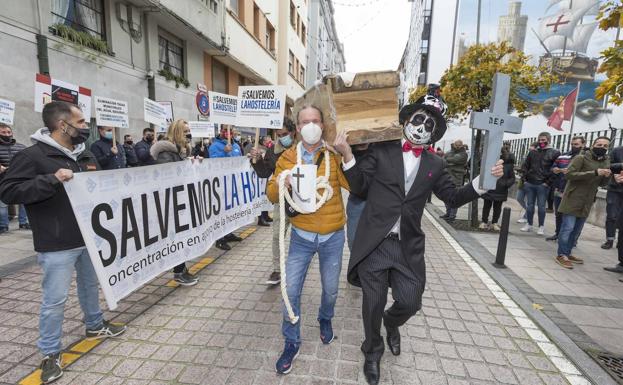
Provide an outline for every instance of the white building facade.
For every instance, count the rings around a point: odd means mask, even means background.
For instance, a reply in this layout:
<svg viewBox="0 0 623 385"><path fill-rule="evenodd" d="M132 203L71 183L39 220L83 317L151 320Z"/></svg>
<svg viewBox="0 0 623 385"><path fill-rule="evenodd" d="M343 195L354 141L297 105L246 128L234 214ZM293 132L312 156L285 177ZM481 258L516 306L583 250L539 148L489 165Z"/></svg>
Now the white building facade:
<svg viewBox="0 0 623 385"><path fill-rule="evenodd" d="M344 45L340 42L335 25L334 14L335 12L332 0L309 0L309 6L308 12L309 16L309 26L307 68L307 74L306 85L309 89L318 80L329 74L335 74L345 71Z"/></svg>

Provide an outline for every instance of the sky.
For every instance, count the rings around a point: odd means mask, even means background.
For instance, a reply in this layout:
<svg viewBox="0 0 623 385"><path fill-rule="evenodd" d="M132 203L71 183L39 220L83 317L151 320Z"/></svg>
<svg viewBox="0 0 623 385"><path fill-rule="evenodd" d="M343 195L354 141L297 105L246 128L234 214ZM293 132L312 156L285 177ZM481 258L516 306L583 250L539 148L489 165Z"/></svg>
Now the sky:
<svg viewBox="0 0 623 385"><path fill-rule="evenodd" d="M384 70L397 70L408 38L411 7L412 3L407 0L334 0L335 20L339 39L344 45L347 72L358 72Z"/></svg>

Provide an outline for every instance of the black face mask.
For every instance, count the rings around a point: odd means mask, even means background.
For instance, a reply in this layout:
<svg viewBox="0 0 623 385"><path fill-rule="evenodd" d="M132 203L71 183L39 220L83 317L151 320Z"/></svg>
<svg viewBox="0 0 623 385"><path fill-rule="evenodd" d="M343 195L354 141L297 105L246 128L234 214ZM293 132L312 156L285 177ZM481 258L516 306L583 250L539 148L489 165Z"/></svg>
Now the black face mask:
<svg viewBox="0 0 623 385"><path fill-rule="evenodd" d="M594 155L599 159L600 159L604 158L607 152L607 148L592 148L591 150Z"/></svg>
<svg viewBox="0 0 623 385"><path fill-rule="evenodd" d="M581 150L581 148L578 148L572 147L571 150L572 155L577 155Z"/></svg>
<svg viewBox="0 0 623 385"><path fill-rule="evenodd" d="M5 143L10 143L12 141L13 137L11 136L0 135L0 141L7 142Z"/></svg>
<svg viewBox="0 0 623 385"><path fill-rule="evenodd" d="M192 138L192 134L188 133L190 134L187 134L185 135L186 139L190 141Z"/></svg>
<svg viewBox="0 0 623 385"><path fill-rule="evenodd" d="M149 143L153 142L154 138L153 136L146 136L144 140Z"/></svg>
<svg viewBox="0 0 623 385"><path fill-rule="evenodd" d="M68 126L74 129L78 134L75 136L72 135L67 132L67 129L65 129L64 133L70 137L72 145L78 145L83 143L87 141L90 135L90 129L88 128L81 128L75 127L69 123L65 122Z"/></svg>
<svg viewBox="0 0 623 385"><path fill-rule="evenodd" d="M131 140L127 141L126 140L126 144L131 145L133 144L133 141Z"/></svg>

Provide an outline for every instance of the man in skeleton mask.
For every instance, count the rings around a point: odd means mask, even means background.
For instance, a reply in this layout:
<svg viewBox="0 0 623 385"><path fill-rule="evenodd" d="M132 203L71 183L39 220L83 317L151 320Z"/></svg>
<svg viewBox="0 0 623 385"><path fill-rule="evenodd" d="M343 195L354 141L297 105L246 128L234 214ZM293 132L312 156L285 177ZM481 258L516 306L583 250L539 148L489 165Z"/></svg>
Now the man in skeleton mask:
<svg viewBox="0 0 623 385"><path fill-rule="evenodd" d="M380 359L384 351L384 344L380 331L382 320L387 331L387 343L393 355L400 355L400 327L421 308L421 300L425 285L425 265L424 254L425 236L421 228L421 222L427 199L432 193L452 207L457 207L476 199L485 191L477 190L478 179L460 188L455 187L451 176L445 169L443 159L425 150L429 145L442 137L446 129L445 120L437 108L423 104L413 104L403 107L399 114L399 120L403 127L403 140L376 143L361 161L355 161L344 133L338 134L333 147L343 155L343 170L353 193L367 195L367 205L360 219L348 268L348 280L351 284L362 287L363 293L362 312L365 336L361 349L365 356L364 373L368 384L377 384L380 376ZM393 305L384 313L389 285L392 287ZM499 178L504 172L500 161L491 171L494 176Z"/></svg>

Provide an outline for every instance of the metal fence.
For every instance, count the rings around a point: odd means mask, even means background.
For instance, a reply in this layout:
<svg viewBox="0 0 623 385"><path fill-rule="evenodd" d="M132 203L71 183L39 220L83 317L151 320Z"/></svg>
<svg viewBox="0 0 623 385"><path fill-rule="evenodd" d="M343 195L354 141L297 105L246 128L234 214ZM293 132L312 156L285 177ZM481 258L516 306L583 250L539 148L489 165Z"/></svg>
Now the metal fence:
<svg viewBox="0 0 623 385"><path fill-rule="evenodd" d="M623 136L621 130L616 130L615 134L611 129L598 131L573 133L573 136L582 136L586 139L587 147L597 138L601 136L611 137L614 135L614 140L611 146L619 146L623 145ZM516 139L510 140L511 146L511 151L515 154L517 165L522 164L527 154L531 144L537 142L538 137L533 137ZM553 135L552 140L551 147L555 148L563 153L569 151L570 143L570 134L561 134L559 135Z"/></svg>

